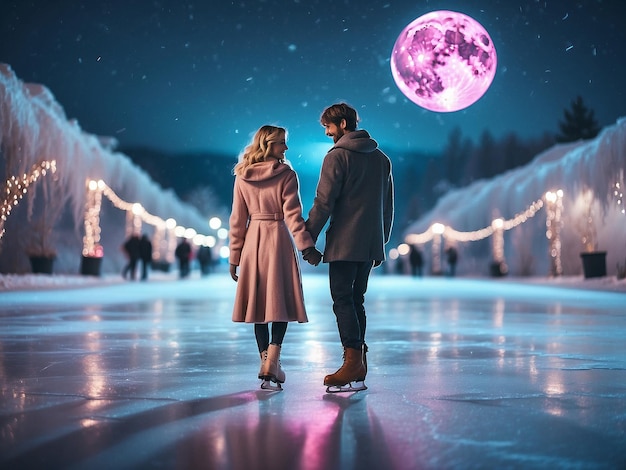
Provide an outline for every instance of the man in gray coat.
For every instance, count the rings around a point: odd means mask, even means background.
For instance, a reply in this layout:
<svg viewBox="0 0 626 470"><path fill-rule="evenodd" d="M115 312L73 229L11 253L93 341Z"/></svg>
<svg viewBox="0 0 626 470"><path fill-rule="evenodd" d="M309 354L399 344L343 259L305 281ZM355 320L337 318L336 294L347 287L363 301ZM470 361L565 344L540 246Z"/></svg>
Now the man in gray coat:
<svg viewBox="0 0 626 470"><path fill-rule="evenodd" d="M354 391L367 389L364 382L367 371L365 336L366 324L364 297L372 267L379 266L385 259L385 245L389 240L393 218L393 182L390 159L379 149L376 141L364 130L357 130L358 116L356 110L344 103L329 106L320 117L326 135L333 138L334 144L324 158L316 191L316 196L306 222L307 229L315 242L329 218L323 262L329 264L330 289L340 337L344 352L344 362L340 369L323 379L328 392Z"/></svg>

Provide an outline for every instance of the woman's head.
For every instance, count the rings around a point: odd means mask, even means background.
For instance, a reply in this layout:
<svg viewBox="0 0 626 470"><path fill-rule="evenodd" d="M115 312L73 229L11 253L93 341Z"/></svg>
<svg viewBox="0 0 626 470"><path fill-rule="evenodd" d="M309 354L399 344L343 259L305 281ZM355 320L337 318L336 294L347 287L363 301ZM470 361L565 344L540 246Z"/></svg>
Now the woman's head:
<svg viewBox="0 0 626 470"><path fill-rule="evenodd" d="M271 125L265 125L258 129L253 138L251 143L247 146L241 156L240 163L235 166L235 174L240 174L247 167L256 163L265 161L269 158L275 158L281 161L284 159L283 151L287 149L286 144L287 132L285 128Z"/></svg>

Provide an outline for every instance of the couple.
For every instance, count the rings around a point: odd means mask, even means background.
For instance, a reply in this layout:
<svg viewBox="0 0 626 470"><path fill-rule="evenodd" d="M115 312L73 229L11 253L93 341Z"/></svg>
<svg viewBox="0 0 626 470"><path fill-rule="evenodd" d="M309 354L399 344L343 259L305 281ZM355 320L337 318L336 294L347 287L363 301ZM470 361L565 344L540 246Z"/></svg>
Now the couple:
<svg viewBox="0 0 626 470"><path fill-rule="evenodd" d="M356 391L366 389L364 382L367 371L365 336L366 324L364 298L371 269L381 264L385 258L384 246L389 240L393 215L393 185L390 161L365 130L357 130L357 111L343 102L326 108L320 119L326 135L333 138L334 145L324 158L314 201L308 220L304 222L296 172L285 162L286 130L276 126L264 126L259 129L234 170L235 176L233 204L230 220L230 275L238 283L232 321L252 323L262 363L258 376L262 381L261 388L279 390L286 377L279 360L281 347L289 321L307 322L296 247L310 264L317 266L323 258L329 265L330 290L344 354L344 364L333 374L327 375L324 380L328 392ZM319 234L330 217L324 255L314 247Z"/></svg>

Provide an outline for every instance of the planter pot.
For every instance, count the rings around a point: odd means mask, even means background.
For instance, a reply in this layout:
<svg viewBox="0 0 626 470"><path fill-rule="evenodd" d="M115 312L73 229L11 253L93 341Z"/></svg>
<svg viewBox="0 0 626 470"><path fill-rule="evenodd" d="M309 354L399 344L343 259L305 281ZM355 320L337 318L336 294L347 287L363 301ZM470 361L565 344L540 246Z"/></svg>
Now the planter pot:
<svg viewBox="0 0 626 470"><path fill-rule="evenodd" d="M40 256L30 256L31 269L33 273L48 274L53 274L53 267L54 257Z"/></svg>
<svg viewBox="0 0 626 470"><path fill-rule="evenodd" d="M90 257L82 256L81 267L80 271L82 275L100 276L101 273L102 257Z"/></svg>
<svg viewBox="0 0 626 470"><path fill-rule="evenodd" d="M580 255L582 259L584 278L586 279L590 278L603 277L607 275L606 264L606 251L600 252L591 252L581 253Z"/></svg>
<svg viewBox="0 0 626 470"><path fill-rule="evenodd" d="M169 272L170 270L170 263L163 261L152 261L151 266L152 270L156 271Z"/></svg>
<svg viewBox="0 0 626 470"><path fill-rule="evenodd" d="M508 271L508 266L503 262L502 262L495 261L490 264L490 273L491 277L502 277L507 275Z"/></svg>

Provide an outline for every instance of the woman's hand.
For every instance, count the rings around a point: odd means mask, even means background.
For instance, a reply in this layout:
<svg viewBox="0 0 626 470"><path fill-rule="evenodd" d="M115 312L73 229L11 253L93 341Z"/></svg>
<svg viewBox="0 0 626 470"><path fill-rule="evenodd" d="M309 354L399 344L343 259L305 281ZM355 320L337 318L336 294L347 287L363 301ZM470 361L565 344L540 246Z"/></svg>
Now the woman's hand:
<svg viewBox="0 0 626 470"><path fill-rule="evenodd" d="M230 264L230 274L232 279L236 282L238 281L237 269L237 265Z"/></svg>

